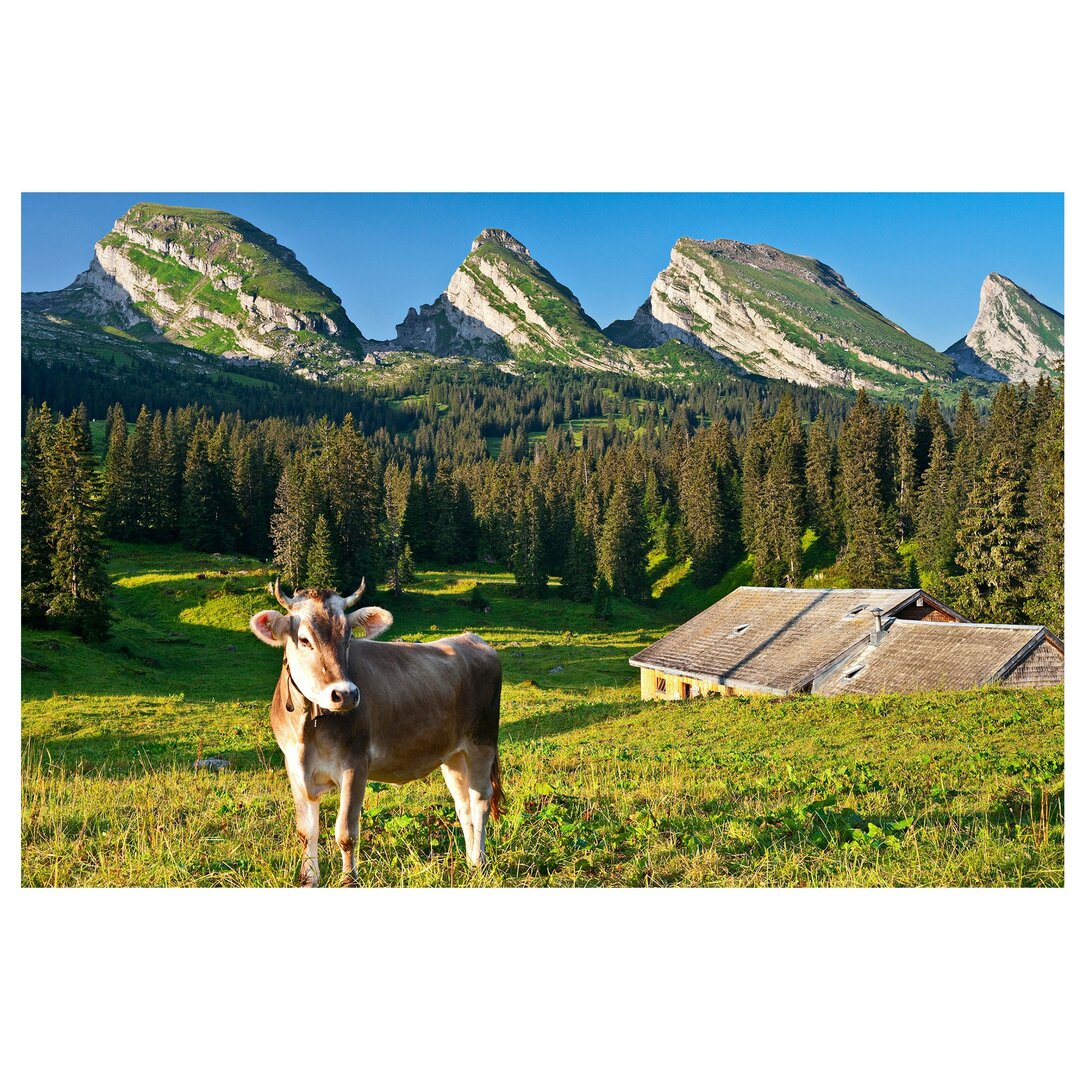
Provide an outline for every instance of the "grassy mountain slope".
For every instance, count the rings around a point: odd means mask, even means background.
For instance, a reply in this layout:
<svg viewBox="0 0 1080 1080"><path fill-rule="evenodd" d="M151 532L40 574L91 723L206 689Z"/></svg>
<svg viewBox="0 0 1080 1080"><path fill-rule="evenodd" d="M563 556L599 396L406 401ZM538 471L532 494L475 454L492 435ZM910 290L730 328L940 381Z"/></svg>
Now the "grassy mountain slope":
<svg viewBox="0 0 1080 1080"><path fill-rule="evenodd" d="M467 868L451 802L439 775L402 787L370 785L357 864L363 885L605 886L724 885L1060 885L1063 881L1063 703L1061 690L979 692L862 699L713 699L683 703L641 702L629 655L680 621L703 597L660 598L653 608L617 603L613 625L596 623L589 608L553 597L541 603L514 598L509 575L484 567L448 573L429 569L401 600L381 599L396 615L391 635L429 639L469 627L498 647L504 667L501 751L508 809L490 833L490 867L481 877ZM246 628L249 615L267 605L268 569L248 559L194 555L175 548L116 545L112 565L119 617L112 640L92 647L50 630L23 632L22 884L27 885L292 885L299 865L289 784L266 717L281 654L258 643ZM325 881L337 880L332 828L337 796L324 799L321 859ZM195 757L225 756L232 767L217 776L192 770ZM490 613L477 613L465 603L475 583L489 600Z"/></svg>
<svg viewBox="0 0 1080 1080"><path fill-rule="evenodd" d="M147 337L155 333L210 354L243 354L285 362L306 372L323 373L363 358L365 339L346 314L337 295L311 275L291 251L247 221L221 211L140 203L127 212L96 246L92 266L69 287L54 293L25 294L24 307L33 311L88 319Z"/></svg>
<svg viewBox="0 0 1080 1080"><path fill-rule="evenodd" d="M863 386L881 391L900 391L917 383L950 381L957 374L952 360L907 333L864 302L844 282L838 273L817 260L788 254L764 245L749 245L730 240L704 241L682 238L674 245L669 265L655 280L649 298L632 320L615 321L604 332L615 340L638 347L676 338L729 360L745 371L817 385Z"/></svg>

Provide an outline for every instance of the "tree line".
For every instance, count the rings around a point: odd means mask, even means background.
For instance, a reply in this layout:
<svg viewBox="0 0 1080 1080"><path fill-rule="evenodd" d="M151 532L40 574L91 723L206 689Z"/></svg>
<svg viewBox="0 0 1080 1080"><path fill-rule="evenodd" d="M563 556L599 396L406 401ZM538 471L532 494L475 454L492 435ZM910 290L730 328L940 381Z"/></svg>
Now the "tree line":
<svg viewBox="0 0 1080 1080"><path fill-rule="evenodd" d="M711 587L748 554L755 584L879 586L923 585L971 618L999 622L1032 621L1063 629L1063 394L1053 382L999 388L984 417L966 392L950 415L926 390L916 408L877 405L861 391L853 402L794 389L698 387L680 399L670 391L625 380L622 397L602 380L556 378L505 383L495 375L473 380L412 374L393 387L398 424L382 425L367 418L254 419L193 405L162 411L141 407L132 421L121 402L108 408L106 452L98 474L89 460L84 410L54 418L45 406L28 413L23 497L24 607L32 618L65 617L56 599L59 487L43 489L30 464L32 440L70 440L78 428L88 528L118 539L179 541L194 550L243 553L274 561L289 584L353 589L362 577L397 591L409 582L415 559L456 567L479 561L509 568L523 596L542 597L552 577L560 578L564 594L609 616L612 595L649 602L649 557L689 561L697 585ZM566 424L591 412L578 444Z"/></svg>

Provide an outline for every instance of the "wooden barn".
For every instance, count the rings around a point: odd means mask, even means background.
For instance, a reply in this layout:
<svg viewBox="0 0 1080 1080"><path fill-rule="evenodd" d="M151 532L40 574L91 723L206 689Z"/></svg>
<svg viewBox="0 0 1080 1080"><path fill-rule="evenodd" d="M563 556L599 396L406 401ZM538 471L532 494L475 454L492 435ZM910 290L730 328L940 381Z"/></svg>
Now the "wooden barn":
<svg viewBox="0 0 1080 1080"><path fill-rule="evenodd" d="M629 662L640 669L642 698L675 700L711 694L877 693L970 688L991 683L1024 686L1054 685L1063 682L1063 643L1044 627L975 624L920 589L794 589L742 587L631 658Z"/></svg>

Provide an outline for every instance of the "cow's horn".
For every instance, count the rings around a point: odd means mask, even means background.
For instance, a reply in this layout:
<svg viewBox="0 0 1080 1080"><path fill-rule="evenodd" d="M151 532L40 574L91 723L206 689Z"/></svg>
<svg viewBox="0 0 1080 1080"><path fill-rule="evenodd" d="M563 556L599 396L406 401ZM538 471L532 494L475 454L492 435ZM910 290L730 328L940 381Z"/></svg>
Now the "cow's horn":
<svg viewBox="0 0 1080 1080"><path fill-rule="evenodd" d="M344 599L344 604L345 608L348 609L360 599L365 589L366 579L365 577L361 582L359 588L350 596Z"/></svg>
<svg viewBox="0 0 1080 1080"><path fill-rule="evenodd" d="M270 591L277 600L279 604L287 610L291 610L296 602L295 597L289 595L282 592L280 586L280 579L276 579Z"/></svg>

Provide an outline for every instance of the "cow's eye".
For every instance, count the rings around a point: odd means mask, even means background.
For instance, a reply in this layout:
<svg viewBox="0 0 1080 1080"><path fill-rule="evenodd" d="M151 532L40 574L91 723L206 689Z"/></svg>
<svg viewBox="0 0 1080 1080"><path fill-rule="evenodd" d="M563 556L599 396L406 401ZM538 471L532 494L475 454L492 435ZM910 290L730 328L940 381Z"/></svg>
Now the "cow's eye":
<svg viewBox="0 0 1080 1080"><path fill-rule="evenodd" d="M301 645L306 648L310 649L313 647L311 642L308 638L300 637L299 640Z"/></svg>

